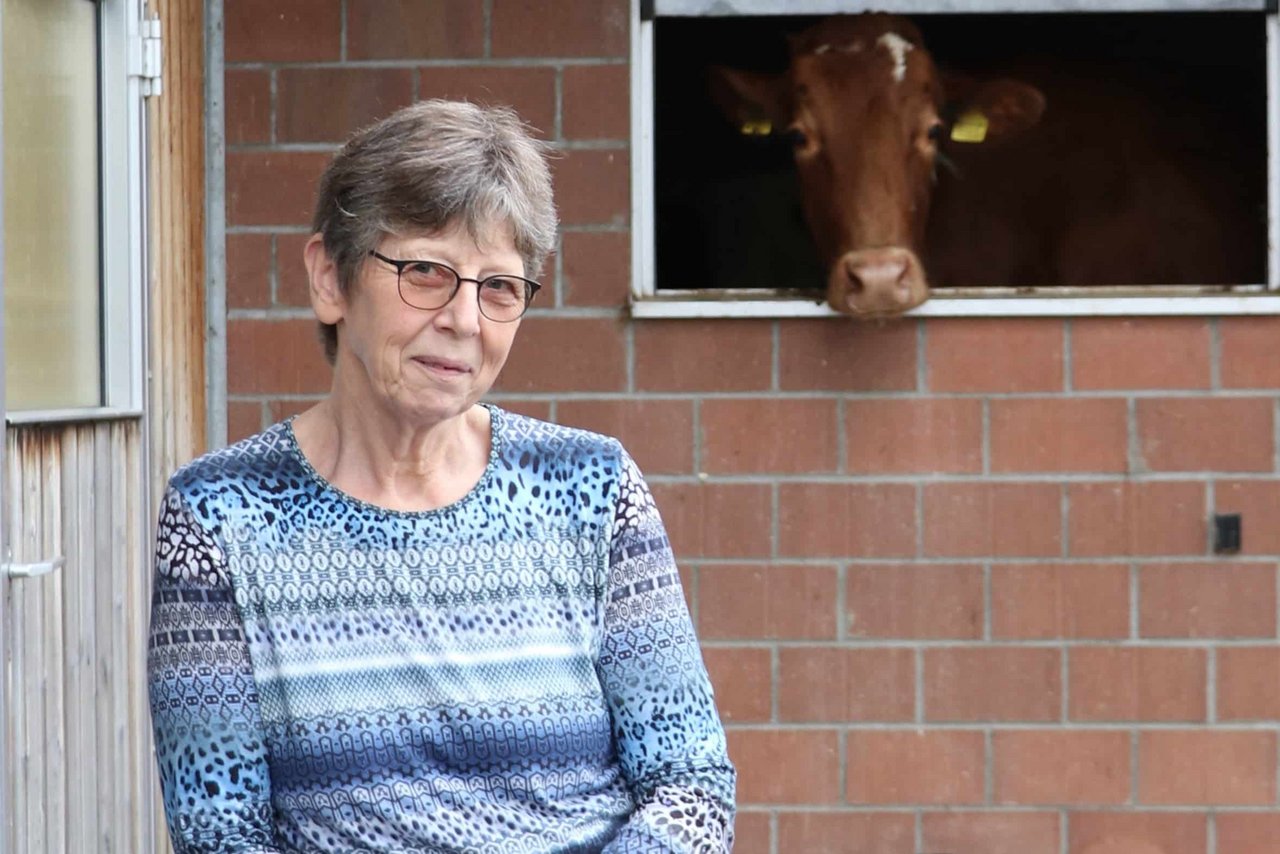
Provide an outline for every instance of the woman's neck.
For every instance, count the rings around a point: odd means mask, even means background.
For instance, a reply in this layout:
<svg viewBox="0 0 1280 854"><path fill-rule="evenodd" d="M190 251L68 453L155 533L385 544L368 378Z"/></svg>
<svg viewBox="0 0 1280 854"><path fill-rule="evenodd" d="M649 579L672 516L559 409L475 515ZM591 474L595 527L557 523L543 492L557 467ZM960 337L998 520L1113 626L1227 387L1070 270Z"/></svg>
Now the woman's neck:
<svg viewBox="0 0 1280 854"><path fill-rule="evenodd" d="M490 415L486 408L477 405L451 418L427 424L409 424L378 407L347 399L336 392L296 418L292 426L301 451L313 468L335 488L375 506L404 511L432 510L453 503L467 494L479 480L487 465L490 447Z"/></svg>

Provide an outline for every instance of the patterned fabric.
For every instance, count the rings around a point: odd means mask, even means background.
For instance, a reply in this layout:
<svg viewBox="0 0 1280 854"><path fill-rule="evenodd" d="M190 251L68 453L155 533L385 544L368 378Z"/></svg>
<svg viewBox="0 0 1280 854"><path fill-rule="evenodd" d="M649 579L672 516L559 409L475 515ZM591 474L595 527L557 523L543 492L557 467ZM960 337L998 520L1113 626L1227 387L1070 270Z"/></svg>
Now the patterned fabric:
<svg viewBox="0 0 1280 854"><path fill-rule="evenodd" d="M732 848L734 773L667 539L649 492L634 464L615 440L491 409L493 439L489 465L475 489L454 505L425 513L394 512L365 504L331 487L306 464L287 422L182 468L171 480L159 522L149 658L150 692L159 768L172 839L178 852L717 852Z"/></svg>

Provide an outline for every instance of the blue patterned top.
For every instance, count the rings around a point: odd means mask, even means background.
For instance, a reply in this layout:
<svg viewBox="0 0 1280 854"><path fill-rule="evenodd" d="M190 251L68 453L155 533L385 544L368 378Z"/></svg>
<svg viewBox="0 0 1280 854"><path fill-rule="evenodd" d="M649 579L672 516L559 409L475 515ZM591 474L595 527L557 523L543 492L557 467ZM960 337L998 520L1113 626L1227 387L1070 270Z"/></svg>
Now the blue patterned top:
<svg viewBox="0 0 1280 854"><path fill-rule="evenodd" d="M159 768L171 836L179 854L190 852L718 852L731 850L735 776L664 528L640 472L616 440L491 409L492 438L488 467L474 489L453 505L427 512L396 512L365 504L335 489L308 466L287 422L181 468L170 481L159 523L149 654L150 693Z"/></svg>

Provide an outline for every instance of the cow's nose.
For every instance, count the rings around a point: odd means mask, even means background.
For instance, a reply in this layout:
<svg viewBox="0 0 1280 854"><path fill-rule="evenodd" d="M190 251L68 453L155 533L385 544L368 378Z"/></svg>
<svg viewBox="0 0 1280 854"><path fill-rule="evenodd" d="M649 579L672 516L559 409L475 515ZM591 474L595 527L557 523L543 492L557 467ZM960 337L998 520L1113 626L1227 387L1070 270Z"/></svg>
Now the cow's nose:
<svg viewBox="0 0 1280 854"><path fill-rule="evenodd" d="M828 298L829 304L838 311L857 316L883 316L900 314L913 308L927 299L929 289L920 263L909 249L902 247L883 247L851 251L844 255L833 269Z"/></svg>
<svg viewBox="0 0 1280 854"><path fill-rule="evenodd" d="M908 267L906 260L901 258L875 259L851 259L846 265L849 282L850 295L854 296L869 292L878 292L883 290L898 291L907 273Z"/></svg>

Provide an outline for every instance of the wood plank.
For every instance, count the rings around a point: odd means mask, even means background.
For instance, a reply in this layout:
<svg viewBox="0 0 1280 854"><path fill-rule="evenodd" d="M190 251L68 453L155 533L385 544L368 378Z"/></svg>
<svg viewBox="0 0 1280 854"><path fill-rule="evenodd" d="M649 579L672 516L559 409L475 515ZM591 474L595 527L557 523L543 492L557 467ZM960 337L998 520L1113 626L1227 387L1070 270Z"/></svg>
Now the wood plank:
<svg viewBox="0 0 1280 854"><path fill-rule="evenodd" d="M44 681L45 691L45 740L42 746L45 760L46 851L50 854L65 854L67 764L65 746L65 700L63 676L65 669L65 646L63 642L63 590L66 567L36 580L43 602L45 629L42 638L42 651L45 661ZM45 515L41 528L40 561L68 554L64 538L64 477L63 454L67 434L74 433L74 428L63 428L51 433L42 466L41 487L44 493L43 507Z"/></svg>

